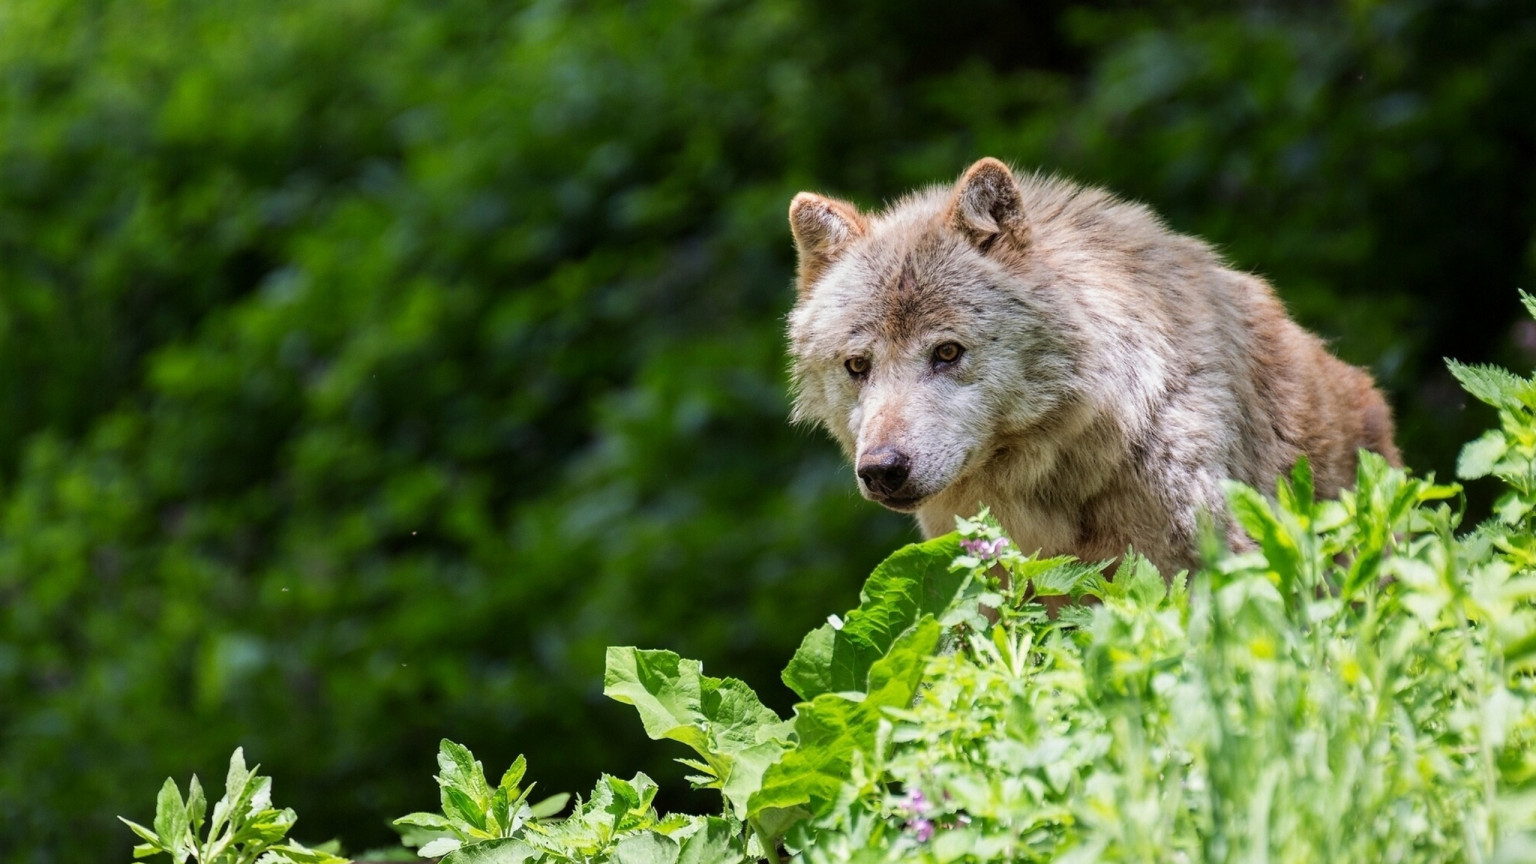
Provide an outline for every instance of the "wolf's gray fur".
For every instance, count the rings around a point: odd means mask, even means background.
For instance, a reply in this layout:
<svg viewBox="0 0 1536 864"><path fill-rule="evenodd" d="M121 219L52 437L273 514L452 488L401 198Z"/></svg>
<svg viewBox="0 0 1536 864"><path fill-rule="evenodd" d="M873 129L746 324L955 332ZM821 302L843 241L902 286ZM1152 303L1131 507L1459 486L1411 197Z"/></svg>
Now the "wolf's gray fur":
<svg viewBox="0 0 1536 864"><path fill-rule="evenodd" d="M1368 374L1331 356L1319 340L1292 322L1264 280L1229 268L1204 242L1172 232L1148 209L1060 179L1017 175L995 159L982 159L953 186L918 191L878 214L864 214L849 203L802 192L791 205L790 219L800 256L798 296L789 324L796 420L823 424L851 458L864 496L915 516L928 537L952 530L955 518L987 505L1022 549L1098 560L1122 555L1130 546L1168 570L1191 564L1199 512L1224 513L1221 480L1231 477L1267 490L1304 452L1311 461L1320 495L1331 495L1354 477L1357 447L1372 449L1397 462L1389 409Z"/></svg>

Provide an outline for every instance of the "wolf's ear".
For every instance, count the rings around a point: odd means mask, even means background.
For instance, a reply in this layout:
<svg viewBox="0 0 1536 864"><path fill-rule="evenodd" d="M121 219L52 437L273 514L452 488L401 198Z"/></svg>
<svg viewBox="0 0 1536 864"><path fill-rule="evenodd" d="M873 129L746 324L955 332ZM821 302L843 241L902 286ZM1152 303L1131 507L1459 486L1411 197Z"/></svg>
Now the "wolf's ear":
<svg viewBox="0 0 1536 864"><path fill-rule="evenodd" d="M1012 171L1004 163L988 156L976 162L968 169L956 185L947 219L949 226L967 237L971 243L984 252L989 251L997 240L1005 239L1021 250L1029 244L1029 226L1023 208L1022 192Z"/></svg>
<svg viewBox="0 0 1536 864"><path fill-rule="evenodd" d="M855 206L846 202L809 193L803 192L796 195L789 208L789 220L799 256L798 293L805 294L813 283L850 243L867 233L867 225Z"/></svg>

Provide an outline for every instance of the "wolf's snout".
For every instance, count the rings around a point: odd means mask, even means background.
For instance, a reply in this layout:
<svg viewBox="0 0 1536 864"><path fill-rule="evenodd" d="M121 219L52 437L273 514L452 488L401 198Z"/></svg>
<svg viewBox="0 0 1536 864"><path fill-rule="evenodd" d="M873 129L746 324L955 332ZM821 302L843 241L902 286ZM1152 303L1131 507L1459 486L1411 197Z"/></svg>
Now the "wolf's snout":
<svg viewBox="0 0 1536 864"><path fill-rule="evenodd" d="M881 447L866 453L860 461L856 474L871 494L882 497L892 496L899 491L908 479L910 468L910 458L905 454L893 448Z"/></svg>

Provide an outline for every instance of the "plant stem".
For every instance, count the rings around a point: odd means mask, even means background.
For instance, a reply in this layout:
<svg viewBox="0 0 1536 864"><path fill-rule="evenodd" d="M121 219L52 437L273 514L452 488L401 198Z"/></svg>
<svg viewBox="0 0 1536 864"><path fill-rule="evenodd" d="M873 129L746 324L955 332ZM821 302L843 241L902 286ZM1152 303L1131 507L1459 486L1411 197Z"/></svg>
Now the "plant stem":
<svg viewBox="0 0 1536 864"><path fill-rule="evenodd" d="M771 838L766 836L758 827L755 820L749 820L749 824L754 834L758 839L770 864L781 864L777 851L776 845Z"/></svg>

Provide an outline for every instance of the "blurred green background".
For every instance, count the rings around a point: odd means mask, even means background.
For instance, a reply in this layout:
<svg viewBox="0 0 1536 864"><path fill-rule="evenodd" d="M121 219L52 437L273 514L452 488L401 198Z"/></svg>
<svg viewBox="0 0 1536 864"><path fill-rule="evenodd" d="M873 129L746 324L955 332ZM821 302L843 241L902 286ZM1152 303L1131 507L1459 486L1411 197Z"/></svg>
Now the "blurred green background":
<svg viewBox="0 0 1536 864"><path fill-rule="evenodd" d="M1270 276L1295 315L1390 387L1409 464L1449 476L1457 448L1491 418L1465 407L1440 358L1531 365L1536 331L1517 314L1516 287L1536 289L1536 7L1525 1L930 3L902 0L633 3L358 0L8 0L0 6L0 858L22 862L127 861L132 838L114 814L148 822L159 783L197 772L217 788L234 745L276 777L276 801L297 808L301 841L339 836L353 853L390 840L386 819L435 804L433 752L442 735L466 743L497 773L520 751L544 791L585 791L599 772L648 772L681 789L674 749L644 742L630 709L600 698L602 649L611 643L671 648L748 682L781 710L791 703L776 675L804 631L853 604L866 571L915 530L856 496L850 473L821 434L787 426L782 337L793 259L784 213L794 191L814 188L873 206L919 184L949 181L982 154L1110 187L1219 245L1238 266ZM710 806L674 793L664 807Z"/></svg>

